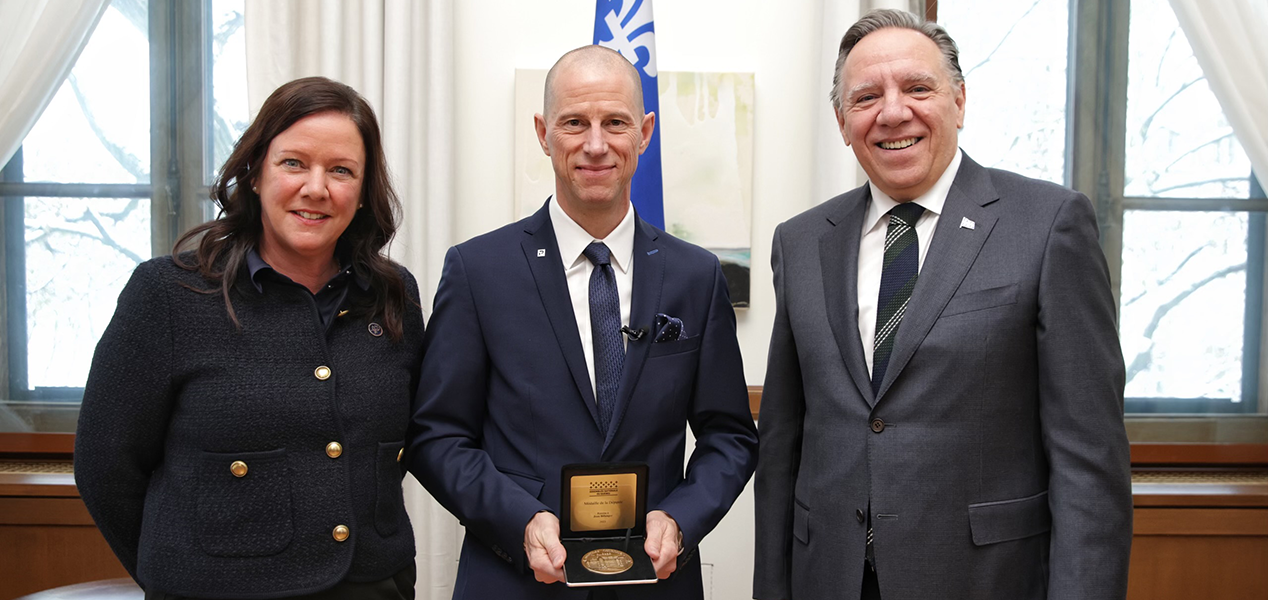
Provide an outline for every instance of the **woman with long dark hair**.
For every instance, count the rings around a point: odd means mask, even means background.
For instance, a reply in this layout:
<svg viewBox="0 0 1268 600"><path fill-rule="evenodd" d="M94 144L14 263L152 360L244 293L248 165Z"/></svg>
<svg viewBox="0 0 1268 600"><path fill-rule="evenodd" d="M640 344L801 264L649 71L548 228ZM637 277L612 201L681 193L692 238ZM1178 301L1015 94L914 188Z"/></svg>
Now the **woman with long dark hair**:
<svg viewBox="0 0 1268 600"><path fill-rule="evenodd" d="M152 598L414 598L413 535L403 504L401 455L422 352L423 321L414 277L382 253L397 229L401 206L390 182L377 121L369 104L351 87L314 76L284 84L269 97L223 167L211 193L221 216L182 235L171 255L140 264L120 296L115 315L97 347L84 395L75 449L75 479L87 507L118 558Z"/></svg>

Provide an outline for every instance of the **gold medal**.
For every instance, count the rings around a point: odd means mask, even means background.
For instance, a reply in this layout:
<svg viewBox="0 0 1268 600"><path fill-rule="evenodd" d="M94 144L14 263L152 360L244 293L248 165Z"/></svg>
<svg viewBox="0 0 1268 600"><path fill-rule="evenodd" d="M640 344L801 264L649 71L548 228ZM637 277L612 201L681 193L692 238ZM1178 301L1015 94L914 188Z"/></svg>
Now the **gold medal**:
<svg viewBox="0 0 1268 600"><path fill-rule="evenodd" d="M594 573L608 575L621 573L630 569L633 565L633 560L629 554L619 550L606 548L602 548L585 553L581 561L584 568Z"/></svg>

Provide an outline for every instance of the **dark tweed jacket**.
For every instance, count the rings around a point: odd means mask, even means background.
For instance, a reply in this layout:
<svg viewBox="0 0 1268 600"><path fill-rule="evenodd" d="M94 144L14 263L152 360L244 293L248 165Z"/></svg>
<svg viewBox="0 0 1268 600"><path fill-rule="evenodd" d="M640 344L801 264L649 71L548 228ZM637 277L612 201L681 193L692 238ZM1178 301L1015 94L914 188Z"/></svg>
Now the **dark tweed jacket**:
<svg viewBox="0 0 1268 600"><path fill-rule="evenodd" d="M112 550L145 589L187 596L226 598L270 598L318 591L342 582L386 579L413 561L414 538L403 504L398 452L402 447L421 360L422 310L409 306L402 342L394 342L367 318L338 316L327 334L318 326L312 297L299 287L267 285L262 295L243 278L232 297L242 329L236 330L226 313L221 294L201 294L185 287L209 288L199 276L176 266L168 256L140 264L119 298L116 312L97 347L84 395L75 448L75 478L83 499ZM351 282L344 306L352 306L369 294ZM419 300L416 280L401 267L409 298ZM339 524L349 527L350 536L340 543L331 533ZM246 476L236 477L229 468L236 460L247 464ZM326 450L331 441L342 444L342 454L333 459ZM329 367L330 377L321 381L314 373L319 366Z"/></svg>

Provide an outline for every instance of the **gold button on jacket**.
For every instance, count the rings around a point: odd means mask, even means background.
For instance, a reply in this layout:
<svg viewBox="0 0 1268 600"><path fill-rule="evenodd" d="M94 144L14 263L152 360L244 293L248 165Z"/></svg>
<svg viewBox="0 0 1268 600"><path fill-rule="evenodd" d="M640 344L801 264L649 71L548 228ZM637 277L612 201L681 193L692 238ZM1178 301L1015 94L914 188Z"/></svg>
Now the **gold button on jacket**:
<svg viewBox="0 0 1268 600"><path fill-rule="evenodd" d="M318 367L314 370L314 374L316 378L323 381L328 379L331 375L331 369L327 366L323 365Z"/></svg>
<svg viewBox="0 0 1268 600"><path fill-rule="evenodd" d="M350 534L350 531L348 527L344 525L337 525L332 532L332 536L335 541L340 542L347 540Z"/></svg>
<svg viewBox="0 0 1268 600"><path fill-rule="evenodd" d="M401 461L403 457L403 448L401 448L398 452L397 458L397 462Z"/></svg>
<svg viewBox="0 0 1268 600"><path fill-rule="evenodd" d="M236 477L240 478L245 476L248 471L248 467L246 463L242 461L235 461L231 463L230 468L231 473Z"/></svg>
<svg viewBox="0 0 1268 600"><path fill-rule="evenodd" d="M338 458L342 453L343 449L341 443L331 441L326 447L325 451L328 456L333 459Z"/></svg>

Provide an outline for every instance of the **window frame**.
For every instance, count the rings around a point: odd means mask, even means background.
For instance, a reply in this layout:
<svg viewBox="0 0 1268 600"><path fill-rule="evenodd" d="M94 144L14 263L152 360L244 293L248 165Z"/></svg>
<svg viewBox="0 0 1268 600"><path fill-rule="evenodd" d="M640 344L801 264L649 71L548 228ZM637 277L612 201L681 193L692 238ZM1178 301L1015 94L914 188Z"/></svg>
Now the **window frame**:
<svg viewBox="0 0 1268 600"><path fill-rule="evenodd" d="M22 150L4 167L0 182L0 195L5 205L0 214L0 233L6 253L0 269L0 391L11 403L62 401L77 415L83 388L43 388L32 391L26 389L27 344L25 292L24 203L26 197L111 198L150 198L151 245L154 256L168 253L181 232L205 221L208 191L204 178L211 160L212 71L211 66L213 32L212 0L185 2L150 0L148 4L149 33L151 178L149 184L105 184L22 182ZM26 433L0 432L0 454L69 455L73 449L74 433Z"/></svg>
<svg viewBox="0 0 1268 600"><path fill-rule="evenodd" d="M1125 195L1129 17L1131 3L1113 0L1070 0L1069 103L1066 162L1066 184L1088 195L1096 209L1102 245L1110 269L1112 288L1116 302L1120 300L1121 287L1124 213L1129 210L1168 211L1249 212L1248 255L1259 257L1258 268L1246 269L1246 295L1242 385L1244 402L1226 413L1178 414L1171 419L1199 422L1234 415L1263 415L1268 404L1261 384L1263 376L1261 360L1264 320L1265 213L1268 209L1268 200L1252 176L1252 199L1158 198ZM1164 402L1173 407L1183 399L1127 398L1128 419L1144 422L1169 415L1165 413L1131 411ZM1193 399L1193 405L1214 406L1201 399ZM1268 429L1266 425L1259 441L1268 442Z"/></svg>

